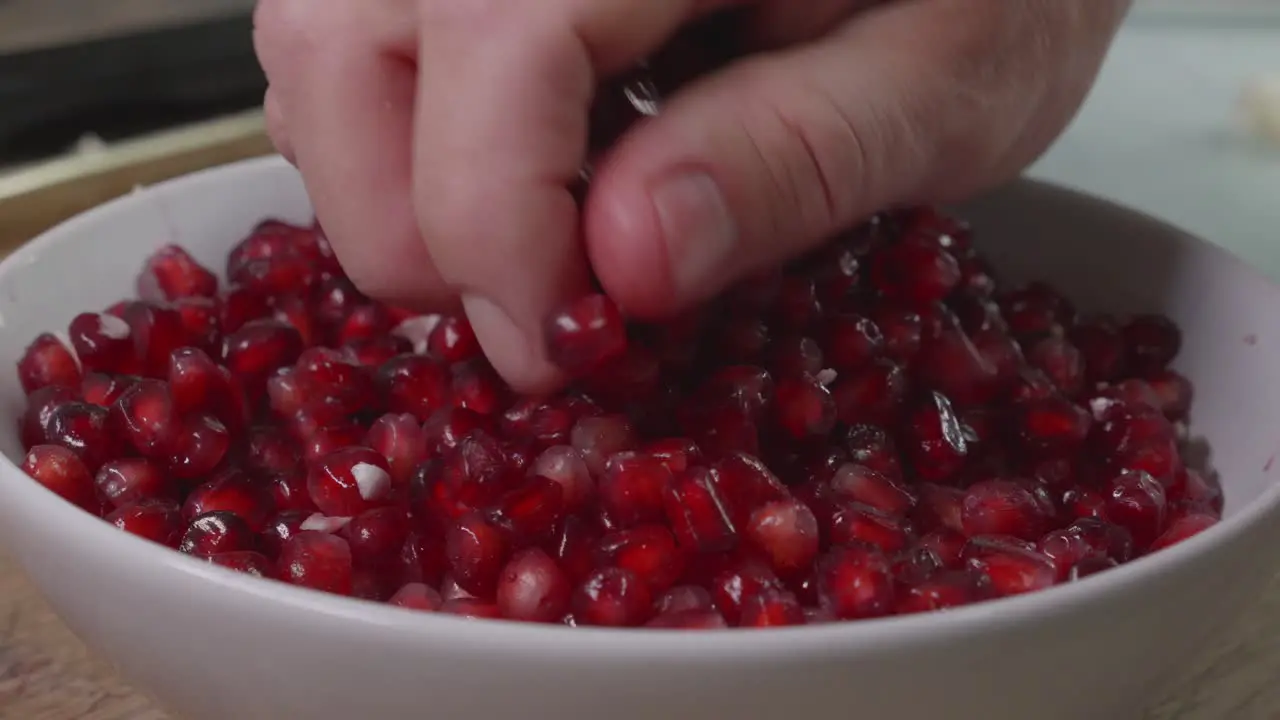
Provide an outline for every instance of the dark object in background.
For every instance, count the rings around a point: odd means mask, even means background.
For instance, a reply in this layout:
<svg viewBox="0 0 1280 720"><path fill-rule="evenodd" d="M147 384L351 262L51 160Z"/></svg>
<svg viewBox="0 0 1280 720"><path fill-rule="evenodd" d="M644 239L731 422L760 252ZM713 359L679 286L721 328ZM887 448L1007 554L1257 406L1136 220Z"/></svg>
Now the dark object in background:
<svg viewBox="0 0 1280 720"><path fill-rule="evenodd" d="M42 11L56 5L62 13L72 12L77 4L97 3L102 0L0 0L0 17L5 21L0 37L0 166L33 161L64 152L85 134L94 134L110 142L259 106L266 85L252 48L251 2L239 0L206 0L192 3L190 16L156 4L154 16L147 16L147 3L136 3L138 16L125 17L104 31L101 22L78 33L69 15L61 35L49 33L49 20L32 7L31 36L23 36L23 3L40 2Z"/></svg>

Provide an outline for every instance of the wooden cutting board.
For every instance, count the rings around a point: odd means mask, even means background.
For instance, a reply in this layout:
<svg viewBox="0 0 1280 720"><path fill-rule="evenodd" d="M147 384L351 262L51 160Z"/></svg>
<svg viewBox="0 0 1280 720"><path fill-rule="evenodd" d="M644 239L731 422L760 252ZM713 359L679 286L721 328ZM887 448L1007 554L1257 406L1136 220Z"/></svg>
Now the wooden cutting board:
<svg viewBox="0 0 1280 720"><path fill-rule="evenodd" d="M111 148L93 149L29 168L0 172L0 257L55 222L143 185L202 168L270 152L258 113L250 113L158 135ZM147 696L131 688L113 669L86 649L48 607L15 564L0 553L0 720L178 720ZM1187 670L1175 693L1155 707L1144 720L1269 720L1280 717L1280 585L1280 578L1265 596Z"/></svg>

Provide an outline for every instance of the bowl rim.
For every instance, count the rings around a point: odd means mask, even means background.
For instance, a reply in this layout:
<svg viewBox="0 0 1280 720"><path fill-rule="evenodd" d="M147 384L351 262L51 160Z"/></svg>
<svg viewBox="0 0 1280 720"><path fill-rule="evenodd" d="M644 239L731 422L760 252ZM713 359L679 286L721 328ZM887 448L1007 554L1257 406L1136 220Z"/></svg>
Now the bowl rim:
<svg viewBox="0 0 1280 720"><path fill-rule="evenodd" d="M14 511L45 518L48 525L74 529L74 542L84 543L121 562L166 569L166 582L197 584L183 589L190 593L204 583L206 591L239 593L289 609L394 632L397 638L431 647L431 643L501 644L504 651L546 658L557 652L565 655L640 659L663 655L683 662L748 660L766 651L773 657L818 657L858 649L903 648L987 632L991 626L1016 626L1119 596L1231 543L1269 515L1280 512L1280 483L1275 483L1234 514L1188 540L1105 573L1028 594L992 600L943 611L785 628L668 632L647 628L570 627L501 620L476 621L445 614L424 612L253 578L126 533L69 503L29 478L9 456L0 457L0 497L15 505ZM113 200L71 218L46 231L0 262L0 287L53 245L70 241L112 215L134 212L137 205L160 193L195 193L249 175L297 173L282 157L274 155L230 163L174 178ZM1152 216L1075 189L1024 177L1013 183L1088 202L1099 211L1119 212L1146 223L1174 241L1200 244L1262 280L1264 276L1219 246L1194 237Z"/></svg>

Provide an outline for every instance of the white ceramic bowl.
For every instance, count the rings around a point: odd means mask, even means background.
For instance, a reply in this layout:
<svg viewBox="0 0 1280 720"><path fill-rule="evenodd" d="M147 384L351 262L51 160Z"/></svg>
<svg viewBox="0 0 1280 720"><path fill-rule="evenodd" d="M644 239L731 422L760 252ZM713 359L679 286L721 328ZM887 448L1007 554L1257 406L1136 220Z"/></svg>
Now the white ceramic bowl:
<svg viewBox="0 0 1280 720"><path fill-rule="evenodd" d="M1069 586L938 614L771 631L669 632L581 629L461 620L335 597L239 575L129 536L65 503L20 473L21 448L15 431L0 432L0 538L72 629L132 680L187 718L250 720L431 717L452 720L523 720L553 718L776 720L790 715L878 719L1073 720L1135 717L1198 647L1257 594L1273 573L1280 540L1280 491L1273 486L1272 457L1280 447L1280 382L1273 381L1280 352L1280 291L1224 252L1144 217L1097 200L1039 184L1018 183L964 209L1000 270L1016 278L1051 279L1086 308L1166 311L1182 324L1187 340L1179 366L1197 385L1194 431L1210 439L1228 498L1226 521L1182 545ZM41 330L64 327L81 309L102 307L129 293L142 258L162 243L177 242L218 268L229 245L267 215L305 222L311 214L299 177L283 161L267 158L204 172L132 194L72 220L37 239L0 265L0 412L13 428L24 398L12 368L26 344Z"/></svg>

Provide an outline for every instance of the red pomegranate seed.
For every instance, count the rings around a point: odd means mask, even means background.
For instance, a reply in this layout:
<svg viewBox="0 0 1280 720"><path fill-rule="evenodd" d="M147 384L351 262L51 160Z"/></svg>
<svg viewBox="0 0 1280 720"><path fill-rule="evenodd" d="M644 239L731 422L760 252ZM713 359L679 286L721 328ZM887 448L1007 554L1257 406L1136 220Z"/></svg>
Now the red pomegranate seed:
<svg viewBox="0 0 1280 720"><path fill-rule="evenodd" d="M352 517L373 508L388 504L393 498L392 480L386 458L370 448L355 446L339 449L322 457L309 471L307 485L312 500L321 511L329 516Z"/></svg>
<svg viewBox="0 0 1280 720"><path fill-rule="evenodd" d="M225 338L222 353L222 360L234 376L239 379L250 396L256 397L261 395L267 379L276 370L296 362L303 350L302 336L292 326L273 319L260 319L248 322Z"/></svg>
<svg viewBox="0 0 1280 720"><path fill-rule="evenodd" d="M792 626L805 624L805 616L801 604L792 593L774 588L764 588L744 598L740 612L738 626L754 628Z"/></svg>
<svg viewBox="0 0 1280 720"><path fill-rule="evenodd" d="M25 350L18 362L18 374L23 389L29 395L43 388L53 386L75 388L80 384L81 370L76 358L57 337L49 333L45 333L38 336Z"/></svg>
<svg viewBox="0 0 1280 720"><path fill-rule="evenodd" d="M730 510L719 485L710 471L701 467L694 467L675 476L666 489L662 498L664 513L678 540L685 547L693 551L709 553L727 550L733 546L737 538L737 532L734 521L730 518Z"/></svg>
<svg viewBox="0 0 1280 720"><path fill-rule="evenodd" d="M216 511L227 512L237 516L256 532L263 529L273 509L272 498L268 489L239 470L229 469L219 473L212 479L194 488L187 497L183 507L184 518L189 522L202 515Z"/></svg>
<svg viewBox="0 0 1280 720"><path fill-rule="evenodd" d="M1126 355L1129 368L1141 374L1149 374L1165 368L1180 351L1182 342L1181 332L1175 324L1166 317L1155 315L1143 315L1134 318L1122 328L1122 332L1126 348Z"/></svg>
<svg viewBox="0 0 1280 720"><path fill-rule="evenodd" d="M56 406L49 415L44 430L44 437L49 444L60 445L72 451L82 460L90 472L95 472L105 462L122 454L122 445L113 424L109 422L109 412L106 408L81 402L70 402Z"/></svg>
<svg viewBox="0 0 1280 720"><path fill-rule="evenodd" d="M439 611L444 601L441 597L439 592L429 586L422 583L407 583L394 593L388 601L390 605L426 612L434 612Z"/></svg>
<svg viewBox="0 0 1280 720"><path fill-rule="evenodd" d="M972 571L953 571L942 573L908 586L900 592L895 603L894 612L898 614L908 614L948 609L974 603L991 597L992 593L989 580L985 575Z"/></svg>
<svg viewBox="0 0 1280 720"><path fill-rule="evenodd" d="M881 358L874 360L868 365L857 370L838 374L831 388L838 420L848 425L871 424L894 425L902 413L907 393L907 378L902 368L891 360Z"/></svg>
<svg viewBox="0 0 1280 720"><path fill-rule="evenodd" d="M1188 512L1207 514L1220 517L1223 510L1222 488L1216 477L1205 475L1192 469L1184 469L1167 492L1167 499L1170 504Z"/></svg>
<svg viewBox="0 0 1280 720"><path fill-rule="evenodd" d="M445 601L441 606L439 612L447 614L457 615L467 619L496 619L501 617L501 609L495 604L472 598L453 598Z"/></svg>
<svg viewBox="0 0 1280 720"><path fill-rule="evenodd" d="M1068 397L1075 397L1083 390L1085 379L1085 367L1082 354L1064 338L1054 336L1045 338L1032 347L1027 356L1029 363L1046 374L1057 389Z"/></svg>
<svg viewBox="0 0 1280 720"><path fill-rule="evenodd" d="M864 504L891 516L905 516L915 505L918 499L909 487L869 467L855 463L847 463L841 465L835 472L830 482L831 488L835 497L849 500Z"/></svg>
<svg viewBox="0 0 1280 720"><path fill-rule="evenodd" d="M1193 386L1187 378L1172 370L1165 369L1149 376L1147 381L1157 400L1157 409L1164 413L1167 418L1174 421L1186 419L1192 404L1193 396Z"/></svg>
<svg viewBox="0 0 1280 720"><path fill-rule="evenodd" d="M418 355L402 355L391 359L378 369L377 379L386 411L396 413L410 413L423 422L450 402L451 389L447 368L434 359Z"/></svg>
<svg viewBox="0 0 1280 720"><path fill-rule="evenodd" d="M1062 330L1064 326L1073 323L1075 311L1063 298L1043 283L1031 283L1026 287L1001 295L999 301L1011 331L1021 342L1034 341Z"/></svg>
<svg viewBox="0 0 1280 720"><path fill-rule="evenodd" d="M661 593L672 587L683 571L683 560L671 531L659 525L645 525L612 533L603 537L596 546L596 564L607 567L618 567L632 572L640 580L647 583L652 592Z"/></svg>
<svg viewBox="0 0 1280 720"><path fill-rule="evenodd" d="M166 377L170 355L175 350L189 344L189 339L180 313L172 307L144 302L132 302L124 308L123 320L128 324L134 345L134 355L140 364L140 374L154 378Z"/></svg>
<svg viewBox="0 0 1280 720"><path fill-rule="evenodd" d="M508 619L547 623L559 621L568 609L571 591L570 582L552 558L539 548L530 548L516 553L502 570L497 586L496 603L502 616Z"/></svg>
<svg viewBox="0 0 1280 720"><path fill-rule="evenodd" d="M176 490L173 484L160 467L146 458L125 458L112 459L101 466L93 480L99 497L103 498L115 509L147 499L170 499Z"/></svg>
<svg viewBox="0 0 1280 720"><path fill-rule="evenodd" d="M478 514L473 514L461 517L448 532L446 538L446 553L448 565L454 579L460 587L477 597L492 597L502 568L508 553L508 545L501 530Z"/></svg>
<svg viewBox="0 0 1280 720"><path fill-rule="evenodd" d="M771 372L776 376L818 375L825 367L822 349L817 342L808 337L799 335L789 335L774 340L769 347L767 364Z"/></svg>
<svg viewBox="0 0 1280 720"><path fill-rule="evenodd" d="M376 420L370 428L366 437L366 445L382 455L387 462L393 488L407 488L415 468L426 458L426 448L421 425L414 416L407 414L387 414Z"/></svg>
<svg viewBox="0 0 1280 720"><path fill-rule="evenodd" d="M503 494L487 512L487 518L495 526L503 530L515 545L521 546L546 540L552 536L564 513L563 487L555 481L535 475L520 486Z"/></svg>
<svg viewBox="0 0 1280 720"><path fill-rule="evenodd" d="M868 546L852 545L832 550L819 561L817 568L819 598L823 607L837 618L846 620L883 616L892 612L895 599L895 588L889 561L879 550Z"/></svg>
<svg viewBox="0 0 1280 720"><path fill-rule="evenodd" d="M1084 560L1091 558L1104 558L1120 563L1129 561L1133 555L1133 542L1129 531L1120 526L1093 518L1079 518L1067 527L1051 531L1039 540L1038 547L1041 552L1052 559L1057 566L1059 580L1066 580L1070 570Z"/></svg>
<svg viewBox="0 0 1280 720"><path fill-rule="evenodd" d="M836 403L829 390L812 376L802 374L784 378L778 382L775 399L776 417L781 427L794 439L801 440L824 436L832 430L836 421Z"/></svg>
<svg viewBox="0 0 1280 720"><path fill-rule="evenodd" d="M215 297L184 297L174 302L173 307L177 310L189 344L215 356L220 352L222 336L220 315L221 307L219 299Z"/></svg>
<svg viewBox="0 0 1280 720"><path fill-rule="evenodd" d="M961 281L960 269L955 258L935 243L908 240L883 249L873 256L871 267L871 280L875 287L888 298L918 307L924 307L944 299Z"/></svg>
<svg viewBox="0 0 1280 720"><path fill-rule="evenodd" d="M1174 518L1167 526L1163 533L1148 547L1148 553L1157 551L1171 546L1186 540L1215 525L1220 521L1217 516L1203 513L1191 513Z"/></svg>
<svg viewBox="0 0 1280 720"><path fill-rule="evenodd" d="M330 534L312 531L303 531L288 539L282 546L277 563L278 578L290 584L341 595L350 595L353 590L353 563L351 551L347 542L341 538Z"/></svg>
<svg viewBox="0 0 1280 720"><path fill-rule="evenodd" d="M959 567L962 563L962 555L968 540L960 533L949 529L941 529L922 536L917 543L917 547L926 550L941 563L941 567L951 569Z"/></svg>
<svg viewBox="0 0 1280 720"><path fill-rule="evenodd" d="M921 479L932 482L946 480L958 472L967 459L970 443L963 426L946 397L935 392L930 394L931 398L912 414L907 432L909 443L905 449L916 473Z"/></svg>
<svg viewBox="0 0 1280 720"><path fill-rule="evenodd" d="M1164 488L1146 472L1127 470L1110 481L1106 502L1106 514L1109 519L1129 530L1138 549L1146 549L1166 529L1167 503Z"/></svg>
<svg viewBox="0 0 1280 720"><path fill-rule="evenodd" d="M1005 596L1025 593L1043 589L1056 584L1057 570L1053 560L1029 546L998 538L980 537L971 540L965 551L969 568L987 575L996 595Z"/></svg>
<svg viewBox="0 0 1280 720"><path fill-rule="evenodd" d="M138 377L123 375L108 375L100 373L86 373L81 384L81 394L85 402L107 408L111 407L126 390L138 381Z"/></svg>
<svg viewBox="0 0 1280 720"><path fill-rule="evenodd" d="M1000 377L996 366L988 362L964 331L957 327L945 329L922 349L916 364L919 380L927 387L944 395L958 407L965 408L985 405L995 397L999 389L998 381Z"/></svg>
<svg viewBox="0 0 1280 720"><path fill-rule="evenodd" d="M251 321L265 318L271 314L271 309L265 296L252 289L232 285L220 297L219 327L222 334L226 335L235 332Z"/></svg>
<svg viewBox="0 0 1280 720"><path fill-rule="evenodd" d="M348 540L355 568L385 571L401 561L401 553L411 531L409 514L403 508L387 507L369 510L354 518L343 526L341 534Z"/></svg>
<svg viewBox="0 0 1280 720"><path fill-rule="evenodd" d="M184 526L179 509L173 502L160 500L143 500L138 502L118 508L106 516L106 521L114 525L121 530L171 548L177 548L183 536Z"/></svg>
<svg viewBox="0 0 1280 720"><path fill-rule="evenodd" d="M572 593L571 606L576 622L581 625L616 627L631 627L641 625L652 617L652 597L647 585L632 572L621 568L601 568L592 572Z"/></svg>
<svg viewBox="0 0 1280 720"><path fill-rule="evenodd" d="M124 320L108 314L82 313L74 318L69 325L68 335L78 358L85 371L113 374L128 374L137 372L140 367L130 326Z"/></svg>
<svg viewBox="0 0 1280 720"><path fill-rule="evenodd" d="M1118 327L1108 318L1094 318L1076 324L1069 333L1069 340L1080 352L1084 363L1087 380L1092 383L1109 382L1119 379L1124 371L1126 356L1125 343Z"/></svg>
<svg viewBox="0 0 1280 720"><path fill-rule="evenodd" d="M861 368L877 357L884 350L885 342L879 327L870 319L855 315L836 315L826 320L823 328L821 345L827 365L839 371L849 371Z"/></svg>
<svg viewBox="0 0 1280 720"><path fill-rule="evenodd" d="M211 555L207 558L213 564L260 578L271 579L276 578L276 569L273 562L263 554L251 551L234 551Z"/></svg>
<svg viewBox="0 0 1280 720"><path fill-rule="evenodd" d="M144 300L163 301L195 296L210 297L217 295L217 279L212 272L202 266L184 249L175 245L167 245L150 256L136 282L138 295Z"/></svg>
<svg viewBox="0 0 1280 720"><path fill-rule="evenodd" d="M628 527L661 520L664 514L664 496L674 484L672 474L662 462L653 456L632 452L622 452L609 457L598 485L600 505L611 521L620 527Z"/></svg>
<svg viewBox="0 0 1280 720"><path fill-rule="evenodd" d="M310 511L290 510L283 510L267 521L263 530L259 535L261 551L269 557L274 558L278 557L283 544L302 530L302 525L314 514Z"/></svg>
<svg viewBox="0 0 1280 720"><path fill-rule="evenodd" d="M547 358L573 376L585 375L609 360L622 354L627 346L626 327L618 309L610 299L602 295L592 295L576 301L550 315L544 327Z"/></svg>
<svg viewBox="0 0 1280 720"><path fill-rule="evenodd" d="M406 582L420 582L439 587L445 574L447 567L445 539L434 532L411 532L402 547L399 560L401 575Z"/></svg>
<svg viewBox="0 0 1280 720"><path fill-rule="evenodd" d="M51 491L73 504L89 510L94 504L94 479L85 463L74 451L63 446L47 445L37 445L28 452L22 466L24 472Z"/></svg>
<svg viewBox="0 0 1280 720"><path fill-rule="evenodd" d="M448 315L441 318L428 337L428 349L431 355L448 363L458 363L477 357L481 354L481 348L466 318L459 315Z"/></svg>
<svg viewBox="0 0 1280 720"><path fill-rule="evenodd" d="M808 569L819 552L819 531L818 522L810 508L795 499L767 503L755 511L743 534L768 560L772 569L780 576L785 577L797 575Z"/></svg>
<svg viewBox="0 0 1280 720"><path fill-rule="evenodd" d="M1013 424L1020 444L1023 450L1032 456L1045 458L1065 456L1078 451L1087 437L1092 423L1092 417L1081 407L1062 397L1048 397L1016 404Z"/></svg>
<svg viewBox="0 0 1280 720"><path fill-rule="evenodd" d="M545 478L559 484L561 488L564 507L567 512L575 512L585 507L596 495L596 486L585 461L577 450L569 446L553 446L542 452L534 461L529 471L531 475Z"/></svg>
<svg viewBox="0 0 1280 720"><path fill-rule="evenodd" d="M1004 535L1026 540L1036 540L1047 530L1052 518L1052 506L1046 507L1025 484L1011 480L1001 479L980 481L969 487L962 502L961 523L965 534L971 537L986 535Z"/></svg>
<svg viewBox="0 0 1280 720"><path fill-rule="evenodd" d="M178 547L179 551L188 554L206 557L219 553L256 550L258 541L256 535L244 521L232 512L216 511L200 515L189 523Z"/></svg>
<svg viewBox="0 0 1280 720"><path fill-rule="evenodd" d="M773 378L767 370L756 366L746 365L736 365L722 368L710 377L701 387L698 392L697 401L711 407L727 405L737 408L751 417L759 417L760 413L773 401L775 390Z"/></svg>
<svg viewBox="0 0 1280 720"><path fill-rule="evenodd" d="M894 440L882 428L870 425L860 424L849 428L844 440L851 461L864 465L893 479L901 479L903 475Z"/></svg>
<svg viewBox="0 0 1280 720"><path fill-rule="evenodd" d="M912 529L906 520L886 515L872 508L854 503L846 503L837 507L831 518L827 531L833 545L842 545L860 543L876 547L886 553L895 553L904 549L910 540Z"/></svg>
<svg viewBox="0 0 1280 720"><path fill-rule="evenodd" d="M717 612L713 610L699 610L695 609L657 614L654 618L645 624L646 628L681 630L702 630L723 629L728 627L723 617Z"/></svg>

